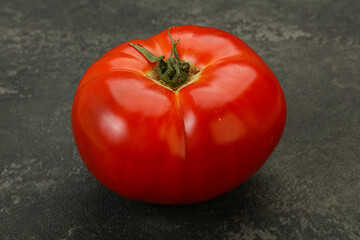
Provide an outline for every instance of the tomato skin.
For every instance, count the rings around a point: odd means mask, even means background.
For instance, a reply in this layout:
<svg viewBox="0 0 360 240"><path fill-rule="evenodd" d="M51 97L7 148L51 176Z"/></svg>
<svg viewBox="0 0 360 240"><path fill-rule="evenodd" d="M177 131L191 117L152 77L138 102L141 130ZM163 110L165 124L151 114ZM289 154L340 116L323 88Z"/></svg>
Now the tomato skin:
<svg viewBox="0 0 360 240"><path fill-rule="evenodd" d="M286 118L286 104L282 90L275 76L259 56L237 37L219 29L187 25L174 27L169 32L174 39L180 39L178 50L180 58L190 62L202 70L197 81L175 92L161 86L144 75L157 65L149 62L135 49L126 42L111 50L94 63L84 75L75 94L71 119L74 138L82 159L92 174L106 187L127 198L142 201L165 204L189 204L205 201L229 191L238 186L254 174L264 163L275 148L280 139L284 129ZM166 30L146 40L135 40L130 42L135 44L140 43L147 49L158 56L162 55L169 56L172 46Z"/></svg>

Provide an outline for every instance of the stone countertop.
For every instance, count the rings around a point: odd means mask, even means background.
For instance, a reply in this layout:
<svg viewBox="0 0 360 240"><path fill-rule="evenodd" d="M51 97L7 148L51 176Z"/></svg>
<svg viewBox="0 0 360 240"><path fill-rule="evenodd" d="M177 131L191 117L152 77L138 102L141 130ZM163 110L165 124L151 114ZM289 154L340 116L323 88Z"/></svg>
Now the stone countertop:
<svg viewBox="0 0 360 240"><path fill-rule="evenodd" d="M216 239L360 239L360 79L359 57L360 53L360 1L227 1L223 0L201 1L44 1L17 1L3 0L0 4L0 161L0 239ZM73 141L70 124L70 115L73 97L78 83L87 68L105 52L123 42L138 38L146 38L171 26L190 24L216 27L232 33L241 38L260 55L271 68L281 83L287 100L288 116L285 132L277 148L262 169L246 182L231 192L202 204L186 206L162 206L127 200L106 189L92 177L81 160Z"/></svg>

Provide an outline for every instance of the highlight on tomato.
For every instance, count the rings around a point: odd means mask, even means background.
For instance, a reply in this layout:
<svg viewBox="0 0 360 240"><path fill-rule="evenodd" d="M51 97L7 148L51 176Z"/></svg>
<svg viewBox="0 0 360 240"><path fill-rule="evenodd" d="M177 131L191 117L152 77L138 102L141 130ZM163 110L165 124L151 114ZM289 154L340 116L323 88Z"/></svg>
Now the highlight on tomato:
<svg viewBox="0 0 360 240"><path fill-rule="evenodd" d="M278 80L270 69L258 55L239 38L227 32L215 28L188 25L173 27L144 40L140 39L123 43L109 51L89 67L79 84L74 97L71 119L73 135L79 152L88 169L104 186L126 198L141 201L164 204L190 204L205 201L234 189L253 175L266 161L277 145L283 132L286 120L286 105L284 95Z"/></svg>

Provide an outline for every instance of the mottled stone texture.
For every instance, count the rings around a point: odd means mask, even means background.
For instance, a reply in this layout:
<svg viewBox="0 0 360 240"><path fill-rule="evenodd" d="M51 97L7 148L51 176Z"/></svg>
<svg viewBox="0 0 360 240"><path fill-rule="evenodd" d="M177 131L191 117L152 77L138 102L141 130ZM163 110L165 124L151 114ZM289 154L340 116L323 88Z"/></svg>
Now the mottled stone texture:
<svg viewBox="0 0 360 240"><path fill-rule="evenodd" d="M194 1L19 1L1 0L0 5L0 234L0 239L219 239L360 239L360 82L359 78L360 70L360 1L291 1L287 0L265 1L230 1L224 0ZM110 192L94 179L81 161L71 134L70 117L73 96L78 83L88 66L108 50L127 40L148 37L170 26L192 24L216 27L230 32L241 38L265 60L277 76L284 90L288 106L288 120L282 140L268 161L258 173L234 191L202 204L187 206L162 206L130 201Z"/></svg>

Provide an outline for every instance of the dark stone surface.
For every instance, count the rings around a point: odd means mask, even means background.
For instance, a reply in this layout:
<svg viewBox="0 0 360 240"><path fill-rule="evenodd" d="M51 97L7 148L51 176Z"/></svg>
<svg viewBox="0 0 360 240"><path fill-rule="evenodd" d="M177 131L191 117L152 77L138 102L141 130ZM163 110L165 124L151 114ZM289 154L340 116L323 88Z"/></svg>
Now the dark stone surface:
<svg viewBox="0 0 360 240"><path fill-rule="evenodd" d="M218 1L134 1L18 1L2 0L0 6L0 239L256 239L360 239L360 109L359 57L360 53L360 1L352 1ZM232 192L202 204L187 206L162 206L130 201L107 190L92 177L80 159L73 140L70 125L70 115L73 96L78 83L87 67L108 50L127 40L148 37L170 26L171 25L193 24L216 27L231 32L244 40L267 62L277 76L284 90L288 106L288 120L282 140L269 160L257 174Z"/></svg>

